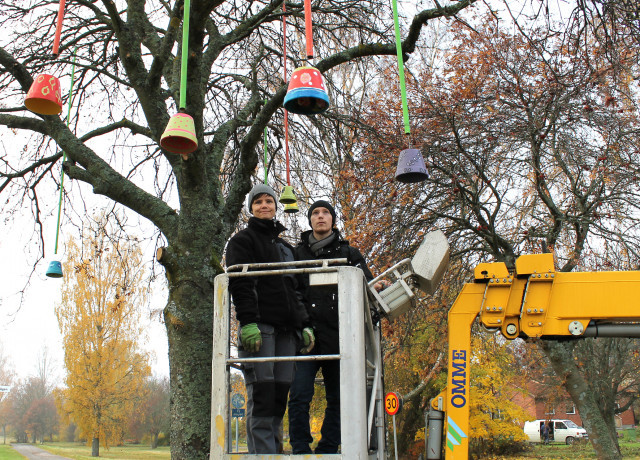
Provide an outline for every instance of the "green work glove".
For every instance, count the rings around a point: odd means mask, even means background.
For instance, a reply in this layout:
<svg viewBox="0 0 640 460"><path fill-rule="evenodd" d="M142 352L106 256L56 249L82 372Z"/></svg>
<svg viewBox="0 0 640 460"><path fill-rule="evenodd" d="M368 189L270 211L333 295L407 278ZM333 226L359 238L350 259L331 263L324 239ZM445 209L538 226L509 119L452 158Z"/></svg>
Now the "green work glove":
<svg viewBox="0 0 640 460"><path fill-rule="evenodd" d="M258 352L262 344L262 340L261 333L256 323L251 323L246 325L241 328L241 340L243 348L248 352L254 353Z"/></svg>
<svg viewBox="0 0 640 460"><path fill-rule="evenodd" d="M305 327L302 332L302 339L304 347L300 351L304 354L308 353L314 348L315 342L315 338L312 327Z"/></svg>

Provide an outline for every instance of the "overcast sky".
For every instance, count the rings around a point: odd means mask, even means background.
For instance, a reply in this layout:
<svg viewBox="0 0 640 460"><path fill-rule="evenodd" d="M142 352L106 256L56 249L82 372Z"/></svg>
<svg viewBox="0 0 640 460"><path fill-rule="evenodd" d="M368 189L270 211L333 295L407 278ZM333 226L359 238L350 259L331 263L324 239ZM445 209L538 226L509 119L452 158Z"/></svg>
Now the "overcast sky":
<svg viewBox="0 0 640 460"><path fill-rule="evenodd" d="M63 379L63 353L58 325L54 313L55 306L59 302L62 284L62 279L47 278L45 274L50 258L40 261L29 281L29 276L38 257L38 234L34 233L33 216L28 204L11 216L2 216L0 222L0 340L18 375L23 378L35 374L38 358L45 346L57 364L59 381ZM149 306L145 306L141 316L147 323L148 339L147 348L155 354L155 361L152 365L153 373L159 375L168 375L167 341L164 326L156 319L149 319L150 309L161 309L166 301L166 289L160 266L161 275L153 290L154 296ZM52 255L55 238L57 195L53 181L46 179L51 196L39 195L39 204L43 212L44 242L47 255ZM33 141L33 135L24 131L14 132L4 129L0 133L0 157L23 154L22 145ZM81 218L82 208L95 197L87 186L73 185L75 192L73 196L74 206L80 203L76 216ZM410 17L416 8L414 0L399 0L399 8L402 18ZM73 236L74 228L66 226L63 217L63 231L60 237L61 241ZM142 249L144 257L151 261L154 257L153 244ZM153 235L154 230L147 224L147 228L140 228L143 238ZM416 7L421 8L431 5L431 1L419 0ZM103 198L93 209L108 205ZM24 296L19 292L26 287ZM69 84L66 80L62 85ZM62 248L60 254L64 257Z"/></svg>
<svg viewBox="0 0 640 460"><path fill-rule="evenodd" d="M24 288L32 269L33 262L37 256L36 245L29 230L34 227L26 215L22 218L22 224L9 226L4 223L0 224L0 258L3 262L0 266L0 341L16 372L21 379L36 374L38 360L45 346L55 365L57 380L62 384L64 376L62 341L54 311L61 298L62 279L50 278L45 275L50 259L39 262L22 298L20 291ZM150 319L151 309L162 309L166 301L166 290L162 274L154 285L152 301L150 305L142 307L142 320L148 333L148 342L143 344L145 348L154 353L155 357L151 364L153 375L169 376L167 341L164 326L157 317ZM45 240L48 254L52 254L55 238L55 216L45 218ZM149 243L143 247L143 256L153 258L153 247L148 247ZM60 239L69 237L77 229L70 227L61 234ZM60 248L60 258L65 256Z"/></svg>

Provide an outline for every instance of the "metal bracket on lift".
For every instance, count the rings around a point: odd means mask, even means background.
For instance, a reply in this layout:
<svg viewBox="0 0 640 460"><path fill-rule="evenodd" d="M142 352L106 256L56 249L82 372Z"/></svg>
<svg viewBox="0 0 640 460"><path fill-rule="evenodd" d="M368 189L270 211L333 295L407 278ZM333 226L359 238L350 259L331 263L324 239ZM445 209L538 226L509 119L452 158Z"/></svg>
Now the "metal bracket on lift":
<svg viewBox="0 0 640 460"><path fill-rule="evenodd" d="M412 259L405 259L390 268L369 282L369 293L378 305L381 313L391 320L401 316L415 306L415 290L418 289L428 294L433 294L443 276L449 261L449 244L443 232L438 230L427 234ZM376 282L391 277L394 281L390 286L378 293L373 288Z"/></svg>

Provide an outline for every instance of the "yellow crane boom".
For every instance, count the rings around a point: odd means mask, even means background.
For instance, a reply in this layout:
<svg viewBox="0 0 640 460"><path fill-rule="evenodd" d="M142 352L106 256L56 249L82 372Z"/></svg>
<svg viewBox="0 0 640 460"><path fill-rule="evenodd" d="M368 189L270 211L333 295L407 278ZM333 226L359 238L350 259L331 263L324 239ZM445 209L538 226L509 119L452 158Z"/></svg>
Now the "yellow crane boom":
<svg viewBox="0 0 640 460"><path fill-rule="evenodd" d="M517 259L514 272L510 272L504 263L481 263L474 269L474 282L465 285L450 310L448 318L448 371L447 388L432 401L432 410L441 411L446 427L445 458L449 460L468 460L470 348L471 326L478 316L485 327L499 330L506 339L527 338L556 339L562 337L582 338L599 336L616 337L640 337L640 271L584 272L555 272L552 254L522 255ZM427 451L427 459L439 458L439 434L432 434L430 429Z"/></svg>

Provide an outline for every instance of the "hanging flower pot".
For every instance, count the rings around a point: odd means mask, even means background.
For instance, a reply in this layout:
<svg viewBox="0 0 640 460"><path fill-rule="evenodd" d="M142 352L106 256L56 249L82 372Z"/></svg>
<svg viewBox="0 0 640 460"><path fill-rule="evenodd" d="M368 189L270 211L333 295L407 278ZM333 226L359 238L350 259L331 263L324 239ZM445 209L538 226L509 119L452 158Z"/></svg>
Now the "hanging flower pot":
<svg viewBox="0 0 640 460"><path fill-rule="evenodd" d="M57 77L43 73L36 76L27 94L24 102L27 109L35 113L42 115L56 115L62 112L62 103L60 91L60 83Z"/></svg>
<svg viewBox="0 0 640 460"><path fill-rule="evenodd" d="M171 153L185 155L191 153L196 150L198 146L197 139L195 132L195 127L193 118L189 115L185 113L178 113L171 117L165 130L161 137L160 143L161 147Z"/></svg>
<svg viewBox="0 0 640 460"><path fill-rule="evenodd" d="M292 204L297 202L293 189L293 187L289 185L288 185L286 186L285 186L281 195L280 194L279 202L283 204Z"/></svg>
<svg viewBox="0 0 640 460"><path fill-rule="evenodd" d="M61 262L56 260L52 260L50 263L46 272L46 276L53 278L59 278L63 277Z"/></svg>
<svg viewBox="0 0 640 460"><path fill-rule="evenodd" d="M295 213L299 212L299 208L297 202L297 201L293 203L284 204L284 212L287 213Z"/></svg>
<svg viewBox="0 0 640 460"><path fill-rule="evenodd" d="M395 176L396 180L403 183L414 183L426 180L428 176L424 159L420 150L416 149L406 149L400 152Z"/></svg>
<svg viewBox="0 0 640 460"><path fill-rule="evenodd" d="M296 68L291 77L283 105L285 109L292 113L307 115L313 115L321 113L325 111L329 108L329 98L326 89L323 77L319 70L314 67L308 66Z"/></svg>

